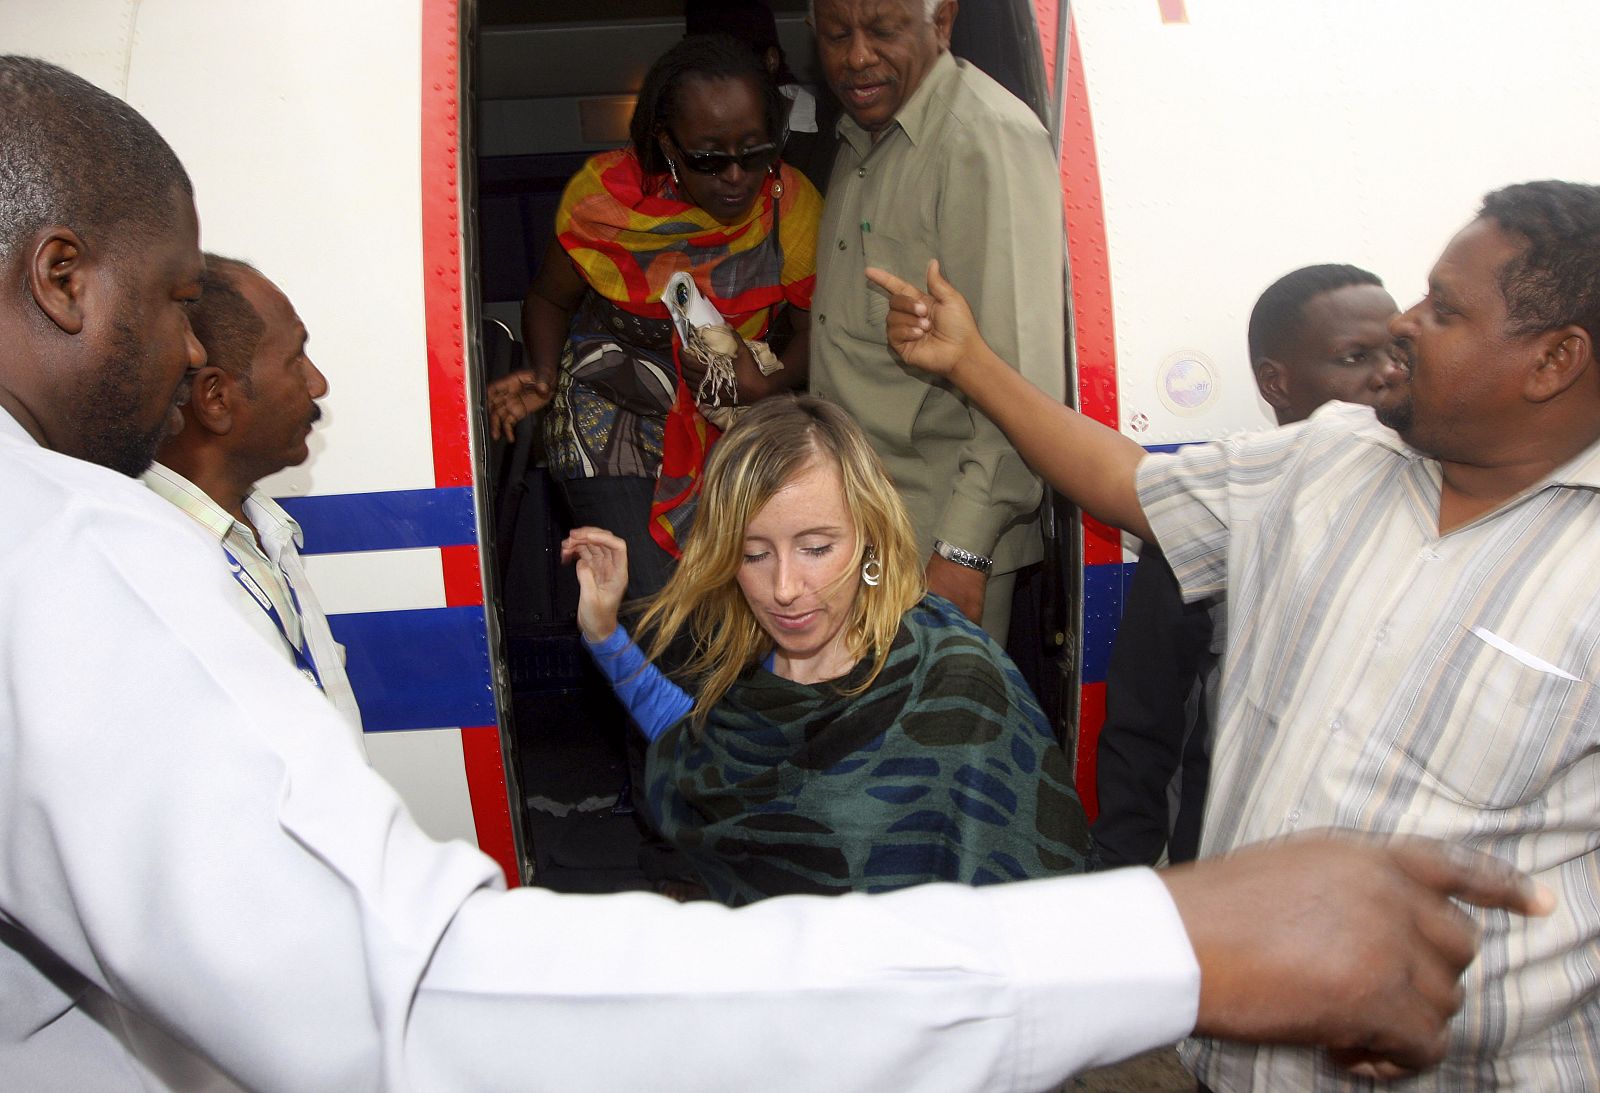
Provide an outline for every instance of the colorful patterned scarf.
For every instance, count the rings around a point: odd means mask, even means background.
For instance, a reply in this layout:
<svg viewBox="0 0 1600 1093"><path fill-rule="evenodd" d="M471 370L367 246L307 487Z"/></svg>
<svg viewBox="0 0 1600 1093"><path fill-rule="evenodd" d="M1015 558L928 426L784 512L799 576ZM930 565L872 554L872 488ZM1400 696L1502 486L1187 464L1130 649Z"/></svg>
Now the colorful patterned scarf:
<svg viewBox="0 0 1600 1093"><path fill-rule="evenodd" d="M944 599L930 595L906 614L884 669L865 694L845 698L836 686L794 684L758 667L747 671L711 713L704 733L696 735L685 718L651 743L648 759L648 800L652 817L667 839L686 852L715 898L736 905L779 894L888 890L934 880L978 885L1085 870L1093 856L1084 813L1073 790L1069 765L1035 699L1005 652ZM859 666L842 684L856 682L867 667Z"/></svg>
<svg viewBox="0 0 1600 1093"><path fill-rule="evenodd" d="M669 313L661 298L668 280L679 270L690 270L701 293L745 338L763 338L779 303L810 309L814 282L816 238L822 206L819 194L800 174L781 164L776 180L769 175L746 220L734 225L719 224L708 212L677 197L659 177L647 176L630 148L593 156L568 184L558 212L556 228L559 241L592 289L623 309L648 318L665 319ZM651 517L651 534L672 556L680 555L679 540L688 523L705 458L719 433L698 411L679 371L675 403L666 420L663 455Z"/></svg>

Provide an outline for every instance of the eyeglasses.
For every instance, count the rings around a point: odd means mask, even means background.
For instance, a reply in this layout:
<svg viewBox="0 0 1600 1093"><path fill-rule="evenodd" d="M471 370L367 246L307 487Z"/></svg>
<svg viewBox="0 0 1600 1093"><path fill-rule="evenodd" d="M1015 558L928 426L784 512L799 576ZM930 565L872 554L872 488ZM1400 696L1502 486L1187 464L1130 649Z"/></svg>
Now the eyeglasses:
<svg viewBox="0 0 1600 1093"><path fill-rule="evenodd" d="M674 134L669 132L669 136L681 154L688 169L702 175L722 175L732 165L737 164L742 171L748 173L764 172L776 159L779 149L775 143L768 143L751 148L737 154L712 151L699 151L686 149Z"/></svg>

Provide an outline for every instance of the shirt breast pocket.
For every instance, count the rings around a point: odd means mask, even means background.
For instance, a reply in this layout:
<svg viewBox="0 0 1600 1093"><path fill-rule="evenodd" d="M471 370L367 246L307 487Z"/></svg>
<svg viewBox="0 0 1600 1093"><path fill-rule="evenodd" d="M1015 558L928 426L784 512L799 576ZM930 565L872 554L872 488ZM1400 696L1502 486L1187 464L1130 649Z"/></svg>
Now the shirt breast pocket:
<svg viewBox="0 0 1600 1093"><path fill-rule="evenodd" d="M1502 809L1522 805L1543 795L1561 771L1594 745L1592 687L1554 659L1485 628L1458 626L1443 654L1432 695L1419 697L1420 715L1413 718L1403 746L1409 758L1421 768L1422 780L1449 798L1477 808Z"/></svg>
<svg viewBox="0 0 1600 1093"><path fill-rule="evenodd" d="M925 291L927 262L931 256L926 247L910 244L881 231L863 230L862 235L862 250L865 266L879 268L896 275ZM881 340L884 335L890 296L885 290L863 278L862 289L865 294L865 309L864 320L869 336Z"/></svg>

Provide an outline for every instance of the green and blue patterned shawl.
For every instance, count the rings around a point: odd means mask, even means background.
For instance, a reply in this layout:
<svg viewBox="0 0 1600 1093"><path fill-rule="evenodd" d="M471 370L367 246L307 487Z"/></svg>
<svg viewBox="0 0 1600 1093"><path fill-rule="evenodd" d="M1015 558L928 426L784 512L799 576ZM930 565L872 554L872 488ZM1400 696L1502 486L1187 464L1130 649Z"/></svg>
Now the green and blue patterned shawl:
<svg viewBox="0 0 1600 1093"><path fill-rule="evenodd" d="M884 669L867 692L850 698L839 693L865 676L866 661L837 684L799 685L758 667L748 668L710 715L704 733L696 735L685 717L652 742L648 760L649 803L661 832L691 858L714 897L736 905L779 894L890 890L933 880L986 884L1084 870L1092 852L1084 814L1071 782L1069 766L1029 688L1002 649L943 598L929 595L905 615Z"/></svg>

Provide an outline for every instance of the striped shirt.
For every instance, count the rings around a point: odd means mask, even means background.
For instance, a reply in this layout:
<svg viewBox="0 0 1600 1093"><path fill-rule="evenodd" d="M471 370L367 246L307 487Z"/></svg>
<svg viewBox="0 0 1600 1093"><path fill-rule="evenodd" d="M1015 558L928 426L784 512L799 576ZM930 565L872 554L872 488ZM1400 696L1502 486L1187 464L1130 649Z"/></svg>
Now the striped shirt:
<svg viewBox="0 0 1600 1093"><path fill-rule="evenodd" d="M1452 1025L1449 1055L1440 1068L1391 1088L1405 1090L1600 1090L1600 689L1589 686L1600 672L1600 444L1494 511L1440 536L1441 468L1376 422L1369 408L1330 403L1305 424L1145 459L1138 476L1141 502L1189 600L1227 590L1230 622L1203 850L1205 856L1296 830L1325 826L1428 835L1463 843L1516 864L1555 890L1560 907L1546 920L1475 911L1484 928L1481 955L1465 975L1466 1004ZM1370 1089L1310 1051L1193 1041L1184 1048L1186 1062L1218 1091Z"/></svg>
<svg viewBox="0 0 1600 1093"><path fill-rule="evenodd" d="M309 583L299 551L304 542L300 526L280 506L256 489L244 501L244 510L255 530L236 520L193 482L160 463L154 463L141 478L152 491L177 507L217 539L239 564L237 603L242 616L292 663L296 645L305 650L316 669L317 683L349 723L364 751L360 712L345 671L345 648L335 641ZM280 630L257 595L264 594L284 627ZM225 563L228 556L219 552L219 561Z"/></svg>

